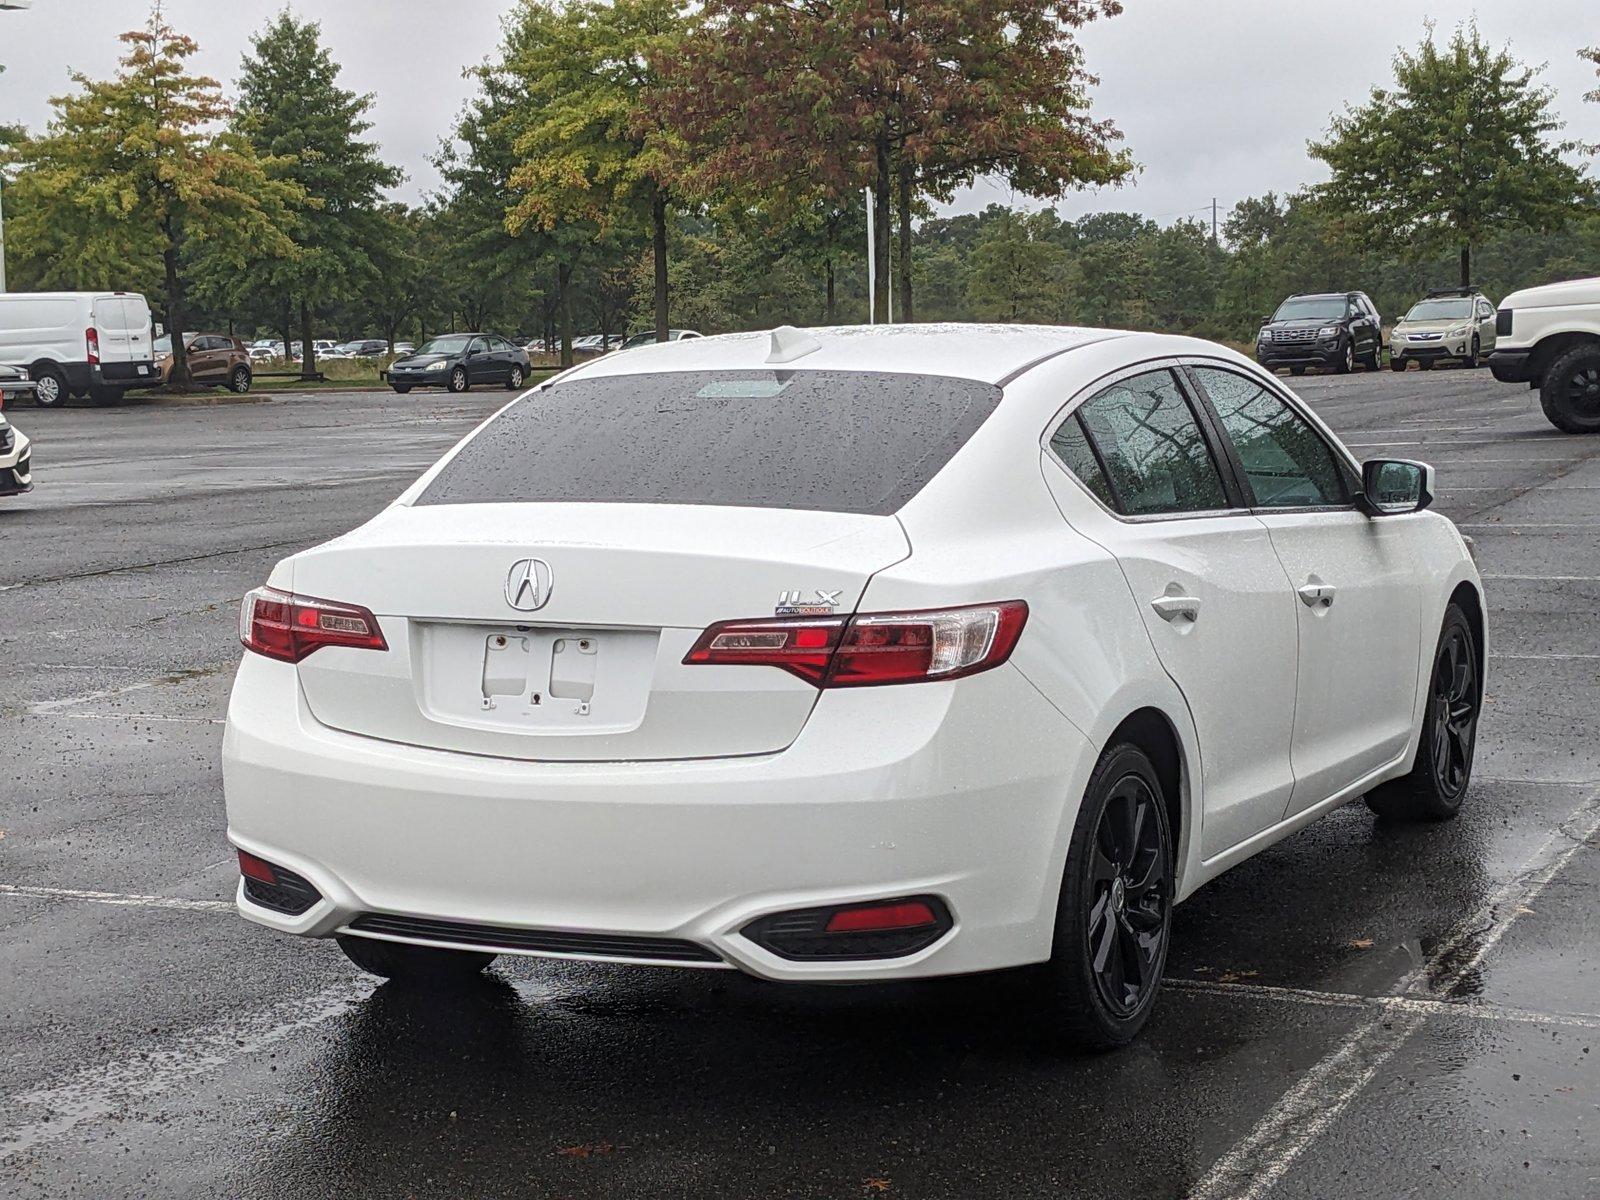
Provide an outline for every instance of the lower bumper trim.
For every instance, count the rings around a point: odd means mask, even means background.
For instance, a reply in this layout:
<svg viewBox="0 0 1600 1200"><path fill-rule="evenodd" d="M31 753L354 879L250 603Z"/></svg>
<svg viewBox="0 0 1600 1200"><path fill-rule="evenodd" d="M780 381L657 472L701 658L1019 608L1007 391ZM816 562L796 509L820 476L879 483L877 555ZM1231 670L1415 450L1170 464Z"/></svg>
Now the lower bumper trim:
<svg viewBox="0 0 1600 1200"><path fill-rule="evenodd" d="M631 935L594 934L485 925L391 914L363 913L349 921L348 932L395 936L418 941L467 945L510 951L530 951L586 957L605 957L703 963L724 961L715 952L697 943L681 939Z"/></svg>

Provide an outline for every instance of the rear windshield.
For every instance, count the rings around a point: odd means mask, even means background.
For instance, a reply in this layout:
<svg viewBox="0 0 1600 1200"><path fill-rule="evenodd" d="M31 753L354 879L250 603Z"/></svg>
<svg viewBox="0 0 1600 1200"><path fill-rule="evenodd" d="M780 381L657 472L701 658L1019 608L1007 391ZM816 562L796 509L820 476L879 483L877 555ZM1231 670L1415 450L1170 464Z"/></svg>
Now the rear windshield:
<svg viewBox="0 0 1600 1200"><path fill-rule="evenodd" d="M830 511L885 515L895 512L933 477L993 411L1002 394L997 386L969 380L904 374L824 371L660 372L573 380L527 395L484 428L447 464L419 497L417 504L540 502L703 504Z"/></svg>

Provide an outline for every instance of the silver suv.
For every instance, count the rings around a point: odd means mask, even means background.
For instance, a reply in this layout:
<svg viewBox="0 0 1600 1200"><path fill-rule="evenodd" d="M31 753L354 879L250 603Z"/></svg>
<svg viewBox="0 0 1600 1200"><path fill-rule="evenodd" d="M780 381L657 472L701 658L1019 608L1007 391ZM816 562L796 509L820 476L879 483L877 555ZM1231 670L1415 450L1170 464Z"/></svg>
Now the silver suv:
<svg viewBox="0 0 1600 1200"><path fill-rule="evenodd" d="M1404 371L1413 360L1425 371L1444 359L1457 361L1475 368L1496 345L1496 311L1494 303L1475 287L1432 289L1426 298L1413 306L1390 333L1390 364L1393 371Z"/></svg>

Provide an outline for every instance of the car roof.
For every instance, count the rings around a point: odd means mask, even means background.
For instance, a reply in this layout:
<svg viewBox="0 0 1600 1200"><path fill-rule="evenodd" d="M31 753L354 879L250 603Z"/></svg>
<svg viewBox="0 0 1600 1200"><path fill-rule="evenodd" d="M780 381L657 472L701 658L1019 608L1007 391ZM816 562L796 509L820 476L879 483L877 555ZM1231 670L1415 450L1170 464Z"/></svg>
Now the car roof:
<svg viewBox="0 0 1600 1200"><path fill-rule="evenodd" d="M773 362L773 331L712 335L641 346L626 355L604 357L582 364L559 378L588 378L673 371L758 370L780 365L793 369L909 373L969 379L997 384L1040 361L1081 346L1116 338L1144 338L1167 341L1163 335L1080 327L951 323L814 328L795 332L815 343L815 349Z"/></svg>

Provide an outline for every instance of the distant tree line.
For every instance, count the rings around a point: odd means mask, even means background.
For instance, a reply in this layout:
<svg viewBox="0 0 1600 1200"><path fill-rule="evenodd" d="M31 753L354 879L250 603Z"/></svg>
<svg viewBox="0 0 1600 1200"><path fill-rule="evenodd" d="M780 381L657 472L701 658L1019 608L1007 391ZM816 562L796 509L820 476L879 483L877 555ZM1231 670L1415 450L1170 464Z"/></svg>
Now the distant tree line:
<svg viewBox="0 0 1600 1200"><path fill-rule="evenodd" d="M318 335L409 337L476 327L542 338L568 361L576 334L690 327L706 332L866 319L869 257L878 277L876 318L893 319L1049 322L1176 330L1243 340L1287 293L1363 287L1394 316L1428 287L1469 279L1495 294L1565 276L1600 273L1600 206L1579 162L1594 149L1563 140L1539 74L1485 43L1471 24L1397 56L1395 82L1339 114L1308 151L1332 170L1325 186L1239 200L1218 232L1192 219L1166 225L1120 211L1063 221L1052 205L1076 188L1118 185L1136 169L1113 124L1092 114L1078 28L1121 11L1117 0L709 0L693 6L674 0L517 0L496 53L472 72L476 87L436 158L444 186L417 207L384 199L402 177L367 137L372 98L346 90L317 24L283 11L255 35L231 93L186 66L198 48L156 8L108 81L77 76L42 133L0 127L12 289L116 287L146 291L169 328L216 328L309 343ZM938 218L935 206L979 178L1003 180L1027 205ZM866 247L868 209L878 237Z"/></svg>

